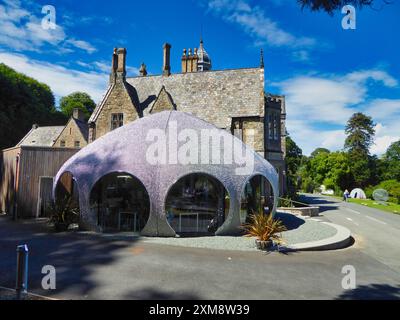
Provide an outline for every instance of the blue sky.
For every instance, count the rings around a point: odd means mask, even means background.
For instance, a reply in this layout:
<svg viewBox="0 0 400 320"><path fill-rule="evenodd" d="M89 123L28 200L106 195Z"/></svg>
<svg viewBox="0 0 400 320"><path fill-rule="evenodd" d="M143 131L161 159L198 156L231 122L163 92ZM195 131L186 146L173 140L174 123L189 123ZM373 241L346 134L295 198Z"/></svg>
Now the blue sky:
<svg viewBox="0 0 400 320"><path fill-rule="evenodd" d="M134 76L142 62L146 63L149 73L160 74L162 63L162 46L165 41L172 44L172 72L179 72L182 48L197 47L202 29L205 46L213 61L213 69L256 67L259 63L260 48L265 49L266 91L286 95L288 119L287 126L290 134L307 155L320 145L335 151L343 147L345 122L353 112L361 111L373 116L376 123L377 137L371 152L377 154L382 154L390 143L400 139L400 45L398 33L400 29L400 1L394 0L392 5L383 5L383 0L377 0L374 9L366 8L357 11L357 30L343 30L341 26L342 14L338 11L332 16L322 13L312 13L299 7L294 0L231 0L109 1L89 0L80 2L69 0L60 1L2 0L0 4L0 61L49 85L57 98L78 90L88 92L97 103L101 97L107 84L111 55L114 47L126 47L128 51L128 74ZM41 29L42 7L50 4L56 8L56 30Z"/></svg>

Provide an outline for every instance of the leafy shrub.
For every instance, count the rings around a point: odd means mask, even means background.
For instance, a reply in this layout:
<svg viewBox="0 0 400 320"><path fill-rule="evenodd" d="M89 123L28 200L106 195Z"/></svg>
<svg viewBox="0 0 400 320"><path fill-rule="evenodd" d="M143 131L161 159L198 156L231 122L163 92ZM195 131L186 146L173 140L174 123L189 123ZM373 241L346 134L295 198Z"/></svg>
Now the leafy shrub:
<svg viewBox="0 0 400 320"><path fill-rule="evenodd" d="M378 189L382 189L386 190L389 194L389 202L398 203L400 202L400 182L396 180L385 180L387 181L383 181L376 186L374 187L368 187L365 192L367 197L372 199L372 194L374 190Z"/></svg>
<svg viewBox="0 0 400 320"><path fill-rule="evenodd" d="M365 188L364 191L366 195L367 198L372 199L373 199L373 191L377 189L377 188L373 186L369 186Z"/></svg>
<svg viewBox="0 0 400 320"><path fill-rule="evenodd" d="M381 182L378 186L378 187L386 190L387 191L388 191L390 197L395 198L397 198L398 202L400 199L400 182L396 180L388 180Z"/></svg>
<svg viewBox="0 0 400 320"><path fill-rule="evenodd" d="M312 178L307 177L302 180L301 189L304 192L308 193L312 193L320 186L315 182L311 179Z"/></svg>

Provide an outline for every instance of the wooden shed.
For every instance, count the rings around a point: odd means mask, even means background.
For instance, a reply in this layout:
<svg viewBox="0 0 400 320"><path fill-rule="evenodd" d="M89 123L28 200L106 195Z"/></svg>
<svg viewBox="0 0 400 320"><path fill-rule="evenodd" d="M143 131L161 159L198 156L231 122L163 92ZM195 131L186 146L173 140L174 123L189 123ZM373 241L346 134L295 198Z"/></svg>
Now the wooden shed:
<svg viewBox="0 0 400 320"><path fill-rule="evenodd" d="M44 147L27 146L19 146L1 151L0 152L0 212L11 215L16 218L30 218L43 216L46 208L51 200L52 190L53 178L64 163L80 149L75 149Z"/></svg>

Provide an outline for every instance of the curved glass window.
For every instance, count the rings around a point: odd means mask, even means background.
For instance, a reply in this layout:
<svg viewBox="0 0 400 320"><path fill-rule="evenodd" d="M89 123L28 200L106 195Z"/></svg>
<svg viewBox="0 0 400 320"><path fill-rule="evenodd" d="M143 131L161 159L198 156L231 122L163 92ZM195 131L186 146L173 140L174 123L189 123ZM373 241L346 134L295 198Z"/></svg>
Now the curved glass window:
<svg viewBox="0 0 400 320"><path fill-rule="evenodd" d="M220 226L224 223L229 211L229 207L230 201L228 193L221 182L209 175L196 173L184 177L174 184L168 193L165 206L167 219L172 228L179 234L202 234L206 235L215 233Z"/></svg>
<svg viewBox="0 0 400 320"><path fill-rule="evenodd" d="M241 197L241 201L240 218L242 224L249 222L250 215L260 213L269 214L273 211L274 199L273 190L271 184L265 177L260 175L256 175L248 181L245 187Z"/></svg>
<svg viewBox="0 0 400 320"><path fill-rule="evenodd" d="M98 223L104 232L140 232L144 227L148 221L150 209L150 203L148 194L144 186L141 181L129 174L121 173L112 173L103 177L96 183L91 192L90 197L90 210L96 214L98 218Z"/></svg>

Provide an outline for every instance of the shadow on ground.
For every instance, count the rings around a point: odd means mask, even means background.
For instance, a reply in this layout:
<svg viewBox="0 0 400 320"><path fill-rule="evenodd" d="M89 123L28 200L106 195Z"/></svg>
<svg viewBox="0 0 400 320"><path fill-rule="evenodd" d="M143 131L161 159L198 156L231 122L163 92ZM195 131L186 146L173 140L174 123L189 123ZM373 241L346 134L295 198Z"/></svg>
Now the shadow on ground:
<svg viewBox="0 0 400 320"><path fill-rule="evenodd" d="M157 289L151 288L144 288L139 290L130 292L125 295L123 299L126 300L200 300L200 297L198 295L188 292L178 292L180 293L172 292L168 292Z"/></svg>
<svg viewBox="0 0 400 320"><path fill-rule="evenodd" d="M337 210L339 206L337 205L339 201L330 200L324 199L326 198L318 198L312 197L314 198L309 197L306 195L300 195L299 200L301 202L312 205L317 206L320 208L320 213L327 211L333 210Z"/></svg>
<svg viewBox="0 0 400 320"><path fill-rule="evenodd" d="M278 212L277 214L276 212L275 218L281 220L288 230L293 230L297 229L306 222L304 220L297 217L295 215L286 213Z"/></svg>
<svg viewBox="0 0 400 320"><path fill-rule="evenodd" d="M95 268L114 263L118 258L118 252L125 248L135 245L136 240L122 241L112 241L93 236L83 235L72 233L63 233L59 234L49 233L45 223L37 223L29 221L14 222L4 217L0 217L0 233L2 237L0 245L0 286L11 288L15 287L16 259L16 246L22 244L27 244L29 248L29 291L45 295L50 293L41 289L41 281L44 276L41 272L43 266L50 265L56 267L57 289L51 292L52 295L63 296L64 291L73 292L74 296L85 296L95 290L98 285L91 277Z"/></svg>
<svg viewBox="0 0 400 320"><path fill-rule="evenodd" d="M400 285L397 287L385 284L372 284L370 285L365 285L359 286L353 290L349 290L340 295L335 299L342 300L396 300L400 299Z"/></svg>

